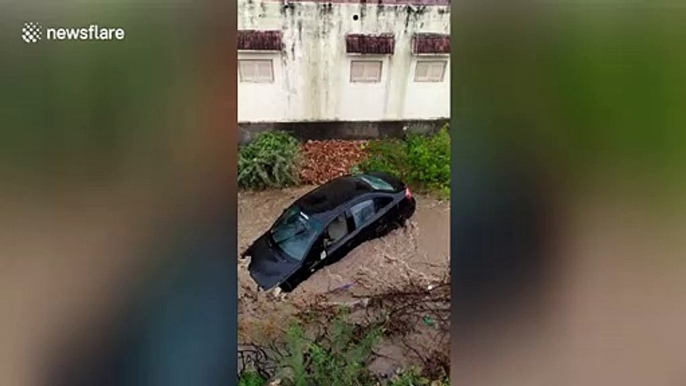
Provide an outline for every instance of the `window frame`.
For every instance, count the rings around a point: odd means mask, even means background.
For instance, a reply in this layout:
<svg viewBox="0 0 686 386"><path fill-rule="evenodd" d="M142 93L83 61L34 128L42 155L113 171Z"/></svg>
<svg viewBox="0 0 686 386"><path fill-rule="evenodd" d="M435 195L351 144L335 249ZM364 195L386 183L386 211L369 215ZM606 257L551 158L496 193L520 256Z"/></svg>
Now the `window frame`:
<svg viewBox="0 0 686 386"><path fill-rule="evenodd" d="M376 195L357 201L353 204L350 207L347 211L350 219L350 223L353 228L351 232L352 233L356 232L363 228L372 224L380 219L379 215L381 211L390 205L394 202L394 198L384 195ZM373 215L369 216L361 225L362 226L357 226L352 211L354 207L368 201L372 201L372 204L374 211Z"/></svg>
<svg viewBox="0 0 686 386"><path fill-rule="evenodd" d="M373 175L367 174L361 174L356 177L360 179L364 182L370 185L375 192L379 192L394 193L395 191L394 187L388 182L379 177ZM378 187L377 183L378 185L379 181L381 185L386 185L383 187Z"/></svg>
<svg viewBox="0 0 686 386"><path fill-rule="evenodd" d="M238 59L238 63L239 79L240 83L267 84L273 84L275 81L274 63L273 59L262 59L246 58L244 59ZM255 63L255 67L256 75L252 79L248 78L246 79L244 72L244 65L250 62ZM268 80L262 79L259 73L260 68L259 63L265 64L267 63L269 64L270 76Z"/></svg>
<svg viewBox="0 0 686 386"><path fill-rule="evenodd" d="M350 83L359 84L370 84L381 83L383 77L383 73L384 61L381 59L351 59L349 71L350 71L350 75L349 79ZM377 63L379 68L378 73L378 78L375 80L368 80L365 72L366 68L367 67L363 67L363 74L362 79L355 79L353 69L355 65L361 64L362 62L365 66L371 63Z"/></svg>
<svg viewBox="0 0 686 386"><path fill-rule="evenodd" d="M418 83L440 83L444 81L447 67L448 63L448 59L439 59L436 58L432 59L425 59L417 60L415 64L413 82ZM442 67L442 69L440 78L433 78L429 75L432 67L430 66L440 64ZM420 78L418 75L418 70L420 65L427 65L427 75Z"/></svg>
<svg viewBox="0 0 686 386"><path fill-rule="evenodd" d="M350 214L352 218L354 226L355 226L355 230L360 229L366 225L370 224L370 219L374 218L378 214L379 210L377 206L377 200L374 198L370 198L368 199L362 200L352 205L349 209ZM362 204L366 204L371 206L373 210L373 213L367 217L363 219L359 225L357 222L354 211L355 208L362 205Z"/></svg>
<svg viewBox="0 0 686 386"><path fill-rule="evenodd" d="M288 208L281 214L270 228L268 232L268 236L274 247L278 249L281 254L294 261L302 262L307 259L313 244L317 238L321 236L322 232L325 228L323 224L318 220L305 215L296 205ZM282 244L284 240L278 241L274 236L277 231L277 229L286 224L285 221L295 216L295 220L299 220L302 215L306 220L306 224L310 230L314 231L315 235L305 244L304 252L298 256L293 256L288 249L287 251ZM289 212L293 212L290 216Z"/></svg>
<svg viewBox="0 0 686 386"><path fill-rule="evenodd" d="M340 245L343 240L350 237L355 230L354 225L355 224L350 222L352 221L351 214L349 210L345 210L338 215L333 218L333 220L329 221L323 229L324 244L324 248L327 252L332 249L336 248ZM346 228L346 234L343 236L327 245L325 242L329 236L329 228L338 218L343 218L345 222ZM351 228L351 223L353 226Z"/></svg>

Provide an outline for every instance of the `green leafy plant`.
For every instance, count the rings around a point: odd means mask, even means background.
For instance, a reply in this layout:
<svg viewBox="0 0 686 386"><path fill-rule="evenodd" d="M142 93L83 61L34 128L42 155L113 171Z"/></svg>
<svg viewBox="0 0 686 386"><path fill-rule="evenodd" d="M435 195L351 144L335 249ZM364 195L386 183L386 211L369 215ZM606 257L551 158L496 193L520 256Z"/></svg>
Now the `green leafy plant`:
<svg viewBox="0 0 686 386"><path fill-rule="evenodd" d="M353 165L350 169L349 173L352 175L358 175L363 173L363 172L359 165Z"/></svg>
<svg viewBox="0 0 686 386"><path fill-rule="evenodd" d="M422 376L418 370L414 368L410 368L397 375L392 378L389 386L429 386L431 382L430 380Z"/></svg>
<svg viewBox="0 0 686 386"><path fill-rule="evenodd" d="M308 386L307 380L308 380L305 364L305 353L308 343L305 337L304 331L300 323L294 322L290 327L287 334L287 344L291 353L284 358L284 367L290 369L292 372L291 381L293 386Z"/></svg>
<svg viewBox="0 0 686 386"><path fill-rule="evenodd" d="M310 341L305 338L302 327L297 324L290 327L287 338L290 354L284 358L283 366L289 369L289 376L284 377L285 385L291 386L329 385L334 386L361 386L373 384L369 373L366 367L367 361L371 355L373 346L378 342L381 336L381 329L374 326L362 331L355 325L348 322L345 313L341 313L333 322L325 334L314 341Z"/></svg>
<svg viewBox="0 0 686 386"><path fill-rule="evenodd" d="M330 313L323 319L311 320L311 315L304 319L300 315L289 323L284 335L279 341L276 359L277 370L273 378L281 386L310 386L314 385L347 386L449 386L449 379L444 368L437 371L431 367L422 369L411 367L394 375L388 380L380 383L368 369L369 362L373 357L373 348L381 341L383 334L382 322L369 324L365 323L361 324L351 322L348 308L340 308ZM240 380L239 386L264 386L266 381L256 373L244 373Z"/></svg>
<svg viewBox="0 0 686 386"><path fill-rule="evenodd" d="M404 141L396 139L384 139L371 142L367 145L367 150L369 154L368 158L359 165L360 169L364 171L380 171L390 173L404 179L406 173L405 166L408 161L406 145Z"/></svg>
<svg viewBox="0 0 686 386"><path fill-rule="evenodd" d="M428 136L416 134L409 135L407 141L408 163L407 179L410 181L415 181L425 185L433 190L440 190L450 185L450 138L447 127L443 127L436 135Z"/></svg>
<svg viewBox="0 0 686 386"><path fill-rule="evenodd" d="M409 368L399 374L394 376L390 381L389 386L449 386L449 380L447 377L444 379L433 380L423 376L419 370L415 368Z"/></svg>
<svg viewBox="0 0 686 386"><path fill-rule="evenodd" d="M363 171L381 171L395 175L418 188L436 193L442 198L449 199L450 195L450 148L451 144L448 124L434 135L409 134L405 140L387 139L371 142L367 149L370 156L357 167Z"/></svg>
<svg viewBox="0 0 686 386"><path fill-rule="evenodd" d="M265 386L266 380L261 377L257 372L248 371L241 374L239 381L238 386Z"/></svg>
<svg viewBox="0 0 686 386"><path fill-rule="evenodd" d="M270 188L281 188L299 183L298 167L300 160L300 144L293 136L282 132L268 132L260 135L251 143L239 149L238 162L238 184L239 188L260 190Z"/></svg>

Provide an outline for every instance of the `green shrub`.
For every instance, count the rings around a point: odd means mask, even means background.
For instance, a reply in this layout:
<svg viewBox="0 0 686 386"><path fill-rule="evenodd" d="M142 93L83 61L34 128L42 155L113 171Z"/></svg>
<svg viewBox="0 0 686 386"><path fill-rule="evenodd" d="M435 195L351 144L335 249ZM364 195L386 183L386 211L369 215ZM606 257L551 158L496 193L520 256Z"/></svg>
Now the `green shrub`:
<svg viewBox="0 0 686 386"><path fill-rule="evenodd" d="M284 378L284 386L302 386L319 385L342 386L360 386L373 384L371 377L366 367L366 363L372 352L372 348L379 340L381 336L381 329L374 327L361 332L356 330L356 326L346 321L346 314L342 313L334 320L326 334L313 342L307 341L302 328L298 325L293 326L289 329L288 340L290 355L285 357L282 365L290 370L288 376Z"/></svg>
<svg viewBox="0 0 686 386"><path fill-rule="evenodd" d="M285 357L282 364L284 368L290 369L291 375L292 386L308 386L308 379L305 364L305 355L307 344L304 331L301 325L296 322L289 327L287 335L287 343L290 353L291 354Z"/></svg>
<svg viewBox="0 0 686 386"><path fill-rule="evenodd" d="M396 375L392 378L389 386L429 386L431 381L425 378L421 376L420 372L413 368L411 368L406 370L400 374Z"/></svg>
<svg viewBox="0 0 686 386"><path fill-rule="evenodd" d="M238 386L264 386L267 381L258 374L259 373L253 372L244 372L240 377L239 381Z"/></svg>
<svg viewBox="0 0 686 386"><path fill-rule="evenodd" d="M404 371L400 374L394 376L391 380L389 386L449 386L449 380L448 378L441 380L432 380L426 377L422 376L418 370L414 368L409 368Z"/></svg>
<svg viewBox="0 0 686 386"><path fill-rule="evenodd" d="M451 198L451 190L450 186L444 186L437 191L437 194L441 199L446 200L450 200Z"/></svg>
<svg viewBox="0 0 686 386"><path fill-rule="evenodd" d="M298 167L300 160L300 144L293 136L282 132L269 132L260 135L251 143L239 149L238 162L238 184L240 188L252 189L281 188L299 183Z"/></svg>
<svg viewBox="0 0 686 386"><path fill-rule="evenodd" d="M310 386L314 385L345 386L449 386L448 375L428 375L413 367L408 368L379 384L368 368L369 361L372 357L372 349L382 340L383 332L380 324L363 325L351 323L347 309L343 308L338 310L332 320L328 319L325 325L319 325L315 328L308 327L304 319L298 318L289 325L283 340L279 339L279 346L283 345L276 363L278 368L273 379L280 379L280 386ZM262 386L266 383L257 373L244 373L240 379L239 386Z"/></svg>
<svg viewBox="0 0 686 386"><path fill-rule="evenodd" d="M364 171L380 171L393 174L416 187L434 192L445 198L450 198L450 137L448 124L437 133L432 135L409 134L405 140L387 139L371 142L367 148L369 155L367 159L357 167Z"/></svg>
<svg viewBox="0 0 686 386"><path fill-rule="evenodd" d="M382 140L370 142L367 148L368 158L359 165L363 171L377 171L386 172L397 176L401 178L405 178L405 171L404 167L408 161L407 147L405 142L397 139L384 139Z"/></svg>
<svg viewBox="0 0 686 386"><path fill-rule="evenodd" d="M443 128L436 135L430 136L415 134L409 135L407 141L408 162L407 167L408 181L415 181L424 184L433 189L440 189L450 185L450 137L447 128Z"/></svg>

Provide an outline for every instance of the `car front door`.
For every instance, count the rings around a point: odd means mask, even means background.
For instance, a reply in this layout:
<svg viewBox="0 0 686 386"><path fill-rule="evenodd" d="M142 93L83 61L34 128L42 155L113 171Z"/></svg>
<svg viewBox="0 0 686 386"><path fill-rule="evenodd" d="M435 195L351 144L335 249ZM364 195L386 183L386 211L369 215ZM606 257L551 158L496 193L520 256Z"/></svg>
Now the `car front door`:
<svg viewBox="0 0 686 386"><path fill-rule="evenodd" d="M345 253L345 247L349 242L351 237L351 233L354 229L354 227L349 211L346 210L334 218L326 227L323 234L322 247L317 258L319 261L315 264L318 266L325 262L335 261L340 255Z"/></svg>
<svg viewBox="0 0 686 386"><path fill-rule="evenodd" d="M316 267L320 265L322 260L326 257L326 253L324 244L325 236L324 232L313 244L306 257L303 265L304 269L310 273L315 271Z"/></svg>
<svg viewBox="0 0 686 386"><path fill-rule="evenodd" d="M321 244L321 248L316 253L314 248L310 255L314 262L310 267L310 271L314 271L318 267L325 264L336 261L348 252L358 244L374 235L376 230L376 226L371 227L368 225L381 221L377 215L386 209L385 206L392 202L392 198L386 197L370 197L354 204L348 209L341 213L325 227Z"/></svg>

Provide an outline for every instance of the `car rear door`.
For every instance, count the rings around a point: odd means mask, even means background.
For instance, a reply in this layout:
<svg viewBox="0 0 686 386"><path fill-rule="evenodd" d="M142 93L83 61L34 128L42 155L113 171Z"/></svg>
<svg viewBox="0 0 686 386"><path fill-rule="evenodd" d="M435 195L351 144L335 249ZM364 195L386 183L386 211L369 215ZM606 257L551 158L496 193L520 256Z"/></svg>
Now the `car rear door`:
<svg viewBox="0 0 686 386"><path fill-rule="evenodd" d="M344 255L360 243L374 236L377 229L377 225L384 221L383 216L393 202L392 196L388 195L380 195L376 194L357 200L339 214L333 221L329 223L325 229L325 234L329 234L331 241L323 247L326 252L326 262L335 261ZM345 229L345 234L343 235L343 229ZM317 267L321 262L317 262Z"/></svg>
<svg viewBox="0 0 686 386"><path fill-rule="evenodd" d="M393 202L393 198L388 195L374 195L361 200L351 206L349 211L352 219L355 230L355 234L354 238L363 241L374 236L381 225L387 220L386 215Z"/></svg>

